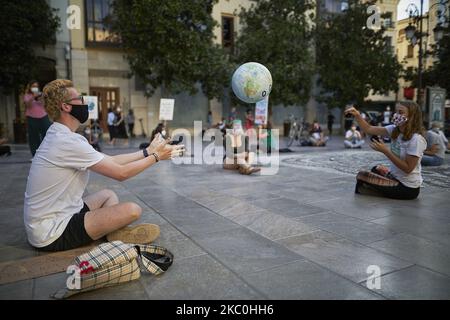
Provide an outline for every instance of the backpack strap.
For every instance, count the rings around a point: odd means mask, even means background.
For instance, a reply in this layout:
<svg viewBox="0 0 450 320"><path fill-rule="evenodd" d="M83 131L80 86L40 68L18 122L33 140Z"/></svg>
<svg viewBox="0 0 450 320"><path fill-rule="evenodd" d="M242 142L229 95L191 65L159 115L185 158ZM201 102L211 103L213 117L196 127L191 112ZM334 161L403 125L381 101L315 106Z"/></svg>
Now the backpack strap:
<svg viewBox="0 0 450 320"><path fill-rule="evenodd" d="M145 269L149 272L156 275L166 272L173 262L173 255L170 251L163 247L154 245L134 245L135 248L138 254Z"/></svg>

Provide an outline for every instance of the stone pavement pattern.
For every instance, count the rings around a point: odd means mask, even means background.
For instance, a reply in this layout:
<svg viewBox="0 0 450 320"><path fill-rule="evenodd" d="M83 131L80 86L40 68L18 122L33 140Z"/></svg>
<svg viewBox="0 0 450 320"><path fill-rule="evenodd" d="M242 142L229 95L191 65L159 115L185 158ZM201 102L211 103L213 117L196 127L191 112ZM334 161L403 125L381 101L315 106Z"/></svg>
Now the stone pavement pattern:
<svg viewBox="0 0 450 320"><path fill-rule="evenodd" d="M95 174L91 175L88 193L107 188L114 190L122 201L134 201L144 209L140 222L157 223L161 228L161 236L156 242L170 249L175 255L174 265L163 275L156 277L143 274L139 280L127 284L78 295L72 299L418 299L450 299L450 209L448 175L436 183L426 183L418 200L401 201L354 195L354 173L345 171L340 159L346 150L340 153L337 142L322 150L307 148L293 148L296 152L282 155L282 165L276 176L242 176L234 172L222 170L220 166L192 165L175 165L169 162L161 163L138 176L122 183ZM39 254L27 244L23 221L23 198L29 167L27 146L13 146L14 156L8 159L0 159L0 262L32 257ZM0 286L0 299L46 299L65 284L66 274L61 273ZM367 289L366 282L368 276L367 267L376 264L381 270L381 289ZM377 155L366 148L362 152L350 151L351 159L358 159L357 166L368 167ZM130 149L106 150L110 154L132 151Z"/></svg>

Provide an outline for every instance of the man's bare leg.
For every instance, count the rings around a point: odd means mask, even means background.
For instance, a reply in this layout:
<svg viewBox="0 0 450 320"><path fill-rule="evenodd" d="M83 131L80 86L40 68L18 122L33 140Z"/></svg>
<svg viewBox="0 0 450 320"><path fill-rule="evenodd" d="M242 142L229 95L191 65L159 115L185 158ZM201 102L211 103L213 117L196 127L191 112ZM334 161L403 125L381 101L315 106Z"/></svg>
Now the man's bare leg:
<svg viewBox="0 0 450 320"><path fill-rule="evenodd" d="M136 204L131 202L119 204L118 196L111 190L106 189L85 197L84 200L90 210L85 217L85 227L86 231L91 238L96 240L108 235L108 241L120 240L124 242L135 243L148 243L153 241L159 236L160 232L159 226L150 224L144 224L137 226L127 228L128 225L139 219L142 209Z"/></svg>
<svg viewBox="0 0 450 320"><path fill-rule="evenodd" d="M97 240L111 233L112 232L127 226L140 218L142 210L140 206L131 202L125 202L127 203L118 204L107 207L103 207L90 211L86 213L84 222L86 231L93 240Z"/></svg>
<svg viewBox="0 0 450 320"><path fill-rule="evenodd" d="M90 210L95 210L104 207L111 207L111 206L119 204L119 200L117 196L114 191L107 189L100 191L90 195L87 196L82 200L86 203Z"/></svg>

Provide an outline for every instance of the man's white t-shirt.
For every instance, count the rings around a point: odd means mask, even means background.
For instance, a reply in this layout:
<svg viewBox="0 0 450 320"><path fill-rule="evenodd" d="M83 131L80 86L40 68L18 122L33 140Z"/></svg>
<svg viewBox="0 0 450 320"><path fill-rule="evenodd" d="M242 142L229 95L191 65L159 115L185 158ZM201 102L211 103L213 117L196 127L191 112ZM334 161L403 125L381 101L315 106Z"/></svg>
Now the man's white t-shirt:
<svg viewBox="0 0 450 320"><path fill-rule="evenodd" d="M35 247L42 248L52 243L61 236L72 216L80 212L84 205L82 197L88 182L89 176L87 169L101 161L105 156L96 151L83 136L73 132L66 126L55 121L49 128L44 139L34 157L29 173L25 195L24 206L24 220L29 242Z"/></svg>
<svg viewBox="0 0 450 320"><path fill-rule="evenodd" d="M421 186L423 180L421 173L421 158L423 157L423 153L427 146L427 143L425 139L422 135L415 133L409 141L402 141L403 134L401 132L397 138L398 139L392 139L391 146L391 151L402 160L406 160L406 155L410 155L418 157L419 159L416 166L411 173L407 174L403 171L397 167L391 162L390 170L393 175L403 184L408 187L413 188L417 188ZM396 126L394 125L389 125L385 127L388 133L390 137Z"/></svg>

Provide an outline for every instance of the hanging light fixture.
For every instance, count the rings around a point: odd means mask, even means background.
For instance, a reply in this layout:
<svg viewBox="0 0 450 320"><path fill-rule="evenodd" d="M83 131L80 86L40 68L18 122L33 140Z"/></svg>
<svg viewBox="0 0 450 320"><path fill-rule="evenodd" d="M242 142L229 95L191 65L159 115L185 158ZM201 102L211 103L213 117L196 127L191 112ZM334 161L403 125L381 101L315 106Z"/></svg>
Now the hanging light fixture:
<svg viewBox="0 0 450 320"><path fill-rule="evenodd" d="M405 29L405 33L406 37L408 40L412 40L415 35L416 29L415 25L414 27L410 22L409 24Z"/></svg>
<svg viewBox="0 0 450 320"><path fill-rule="evenodd" d="M441 25L440 23L438 24L437 24L435 28L433 28L434 37L435 41L439 41L443 38L444 34L444 29Z"/></svg>

